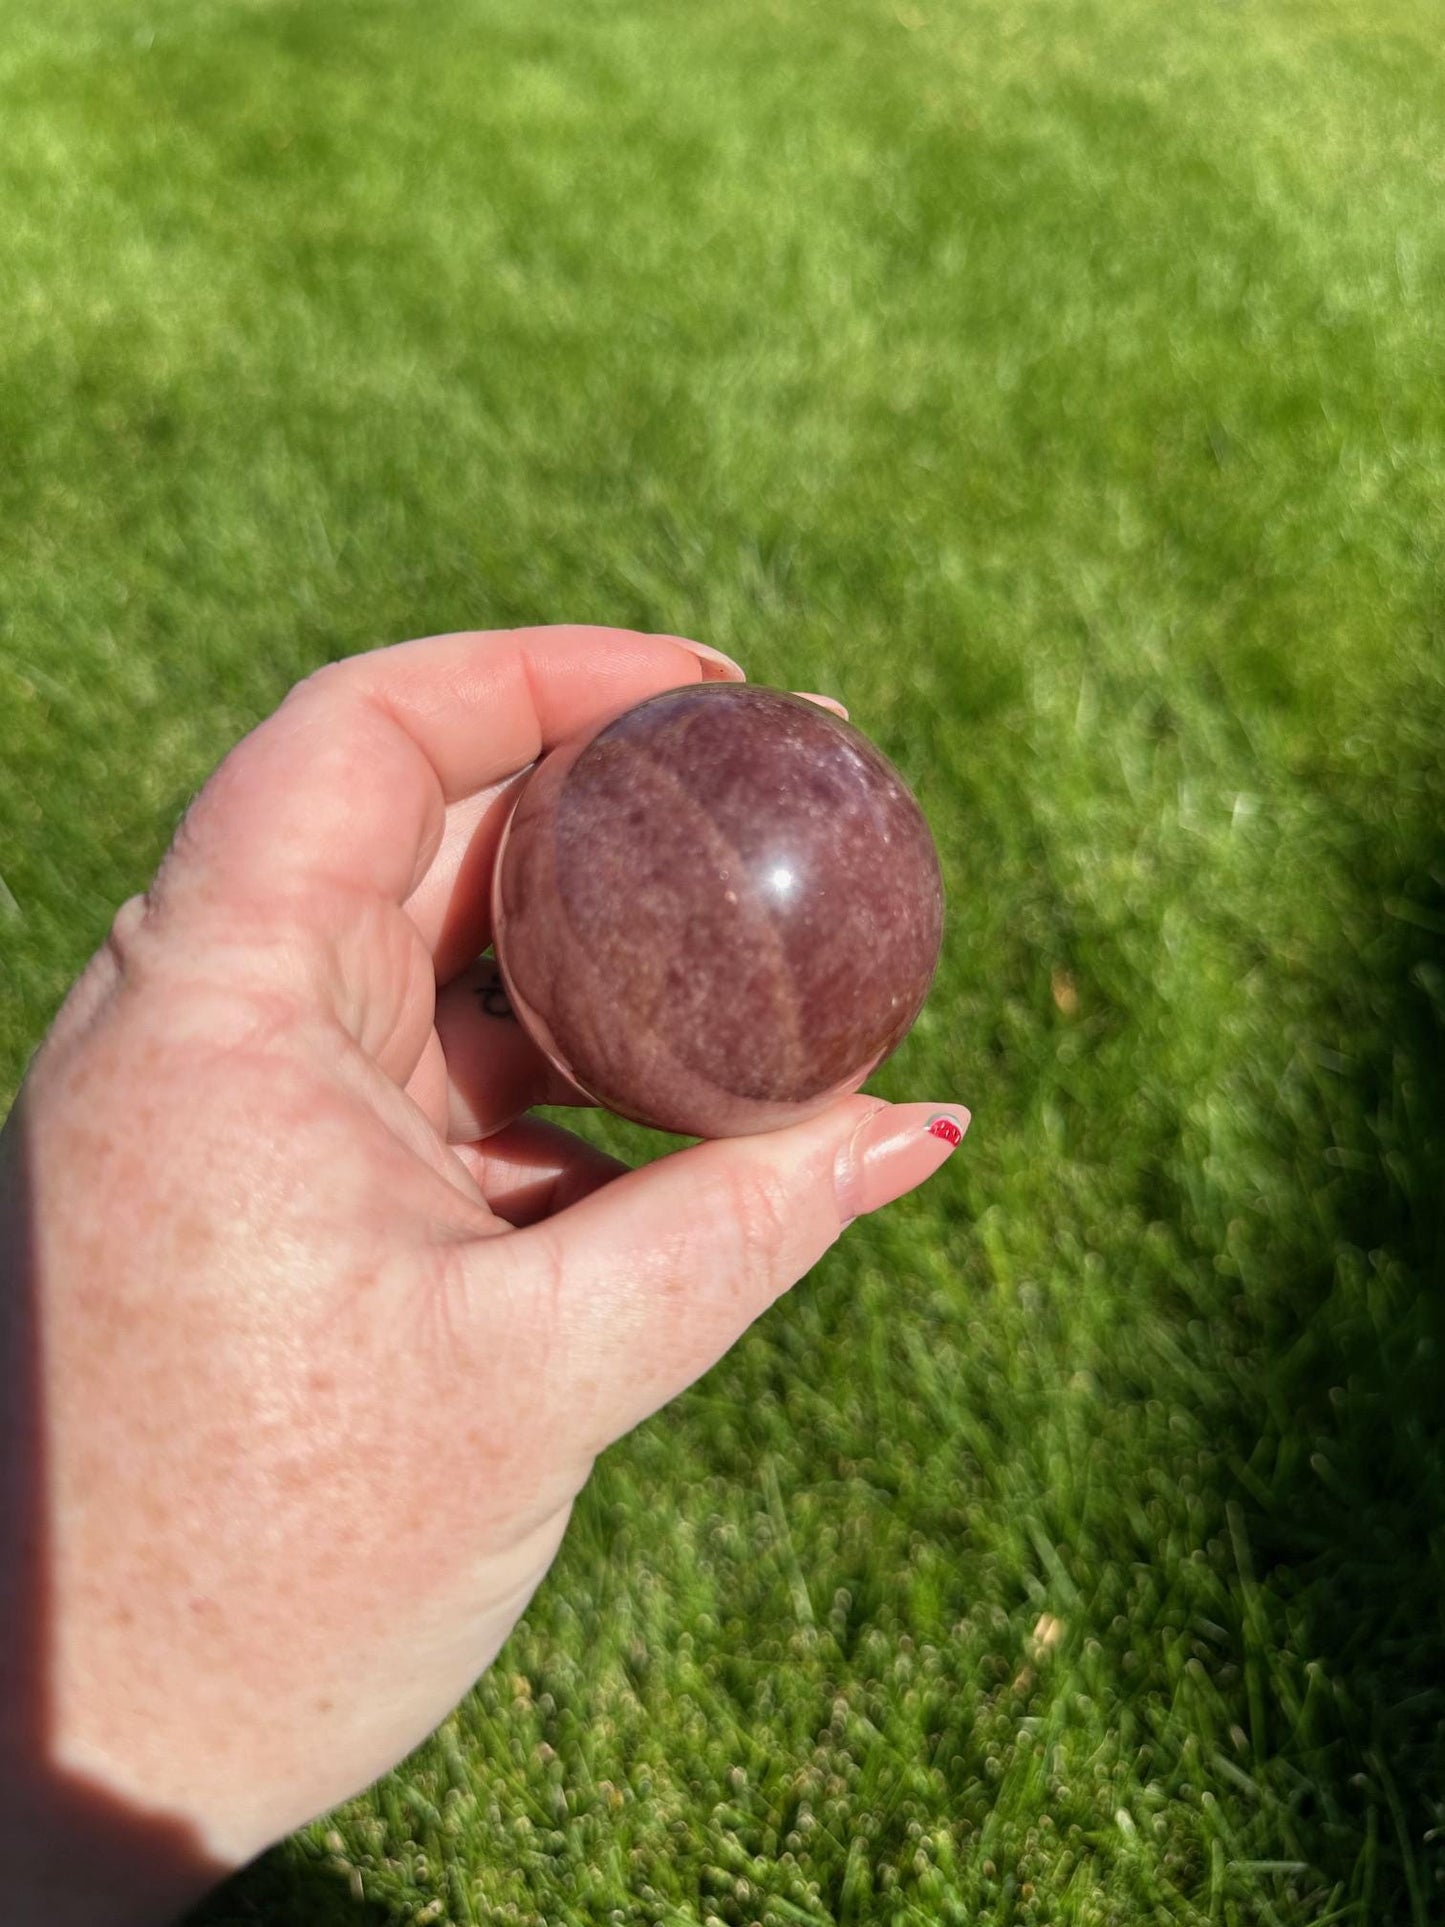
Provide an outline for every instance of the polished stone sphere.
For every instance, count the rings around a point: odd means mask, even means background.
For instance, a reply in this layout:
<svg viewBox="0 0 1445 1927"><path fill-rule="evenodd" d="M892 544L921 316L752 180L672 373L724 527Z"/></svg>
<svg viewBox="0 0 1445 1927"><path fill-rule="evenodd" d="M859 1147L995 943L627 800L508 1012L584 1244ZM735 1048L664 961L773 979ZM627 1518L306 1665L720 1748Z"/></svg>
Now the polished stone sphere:
<svg viewBox="0 0 1445 1927"><path fill-rule="evenodd" d="M940 952L943 900L939 863L924 816L896 770L856 728L802 697L752 685L708 682L669 691L635 706L588 736L551 751L525 783L505 833L494 876L494 943L503 981L517 1017L547 1056L588 1095L619 1115L674 1132L709 1138L766 1130L807 1116L860 1085L902 1039L922 1007Z"/></svg>

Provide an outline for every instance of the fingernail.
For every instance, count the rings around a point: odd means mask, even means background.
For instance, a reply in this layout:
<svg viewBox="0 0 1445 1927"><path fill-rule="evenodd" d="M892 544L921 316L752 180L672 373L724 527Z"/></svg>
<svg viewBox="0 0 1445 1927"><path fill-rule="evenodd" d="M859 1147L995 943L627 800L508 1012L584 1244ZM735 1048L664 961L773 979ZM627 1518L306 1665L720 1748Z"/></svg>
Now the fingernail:
<svg viewBox="0 0 1445 1927"><path fill-rule="evenodd" d="M705 676L705 680L723 680L746 681L746 672L737 662L713 647L688 638L676 637L676 641L684 648L701 660L707 667L719 673Z"/></svg>
<svg viewBox="0 0 1445 1927"><path fill-rule="evenodd" d="M798 691L796 693L804 699L830 710L844 720L849 720L849 711L841 702L832 697L812 692Z"/></svg>
<svg viewBox="0 0 1445 1927"><path fill-rule="evenodd" d="M920 1185L946 1161L966 1133L972 1116L964 1106L912 1103L882 1106L864 1118L839 1156L835 1171L840 1211L844 1223L882 1208Z"/></svg>

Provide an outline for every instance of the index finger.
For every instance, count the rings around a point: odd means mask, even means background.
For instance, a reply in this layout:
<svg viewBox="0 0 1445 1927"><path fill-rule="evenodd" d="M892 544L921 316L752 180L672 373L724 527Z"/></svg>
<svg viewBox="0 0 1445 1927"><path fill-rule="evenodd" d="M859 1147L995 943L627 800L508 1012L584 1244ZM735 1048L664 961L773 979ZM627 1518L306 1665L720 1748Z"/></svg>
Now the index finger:
<svg viewBox="0 0 1445 1927"><path fill-rule="evenodd" d="M684 638L597 627L561 625L505 631L457 633L408 642L329 664L295 687L279 709L232 750L194 802L156 887L163 902L199 892L209 906L233 909L305 897L314 889L354 891L402 904L425 873L442 841L448 806L517 774L548 748L653 693L703 678L733 679L742 673L724 657Z"/></svg>

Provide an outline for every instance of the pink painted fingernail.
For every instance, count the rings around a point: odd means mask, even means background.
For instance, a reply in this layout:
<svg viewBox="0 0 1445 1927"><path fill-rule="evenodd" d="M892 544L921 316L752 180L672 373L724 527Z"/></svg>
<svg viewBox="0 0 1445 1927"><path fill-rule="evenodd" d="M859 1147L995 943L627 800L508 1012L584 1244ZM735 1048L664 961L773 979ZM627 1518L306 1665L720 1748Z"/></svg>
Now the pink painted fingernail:
<svg viewBox="0 0 1445 1927"><path fill-rule="evenodd" d="M882 1208L921 1184L945 1162L966 1134L972 1114L962 1106L925 1103L883 1105L864 1119L839 1155L835 1169L840 1211L844 1223Z"/></svg>
<svg viewBox="0 0 1445 1927"><path fill-rule="evenodd" d="M840 701L832 697L813 692L797 691L796 693L804 699L830 710L844 720L849 720L849 711Z"/></svg>
<svg viewBox="0 0 1445 1927"><path fill-rule="evenodd" d="M704 678L707 680L723 680L746 681L746 672L737 662L713 647L688 638L677 637L673 639L702 661L706 667L718 672Z"/></svg>

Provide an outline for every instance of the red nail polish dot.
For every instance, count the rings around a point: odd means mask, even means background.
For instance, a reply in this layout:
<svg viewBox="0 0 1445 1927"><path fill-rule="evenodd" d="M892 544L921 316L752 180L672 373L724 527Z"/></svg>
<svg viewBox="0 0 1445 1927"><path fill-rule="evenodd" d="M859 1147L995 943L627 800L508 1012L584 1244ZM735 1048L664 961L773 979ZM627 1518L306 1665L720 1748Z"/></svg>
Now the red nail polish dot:
<svg viewBox="0 0 1445 1927"><path fill-rule="evenodd" d="M961 1128L953 1118L941 1115L931 1120L927 1127L929 1133L955 1147L961 1143L963 1134Z"/></svg>

